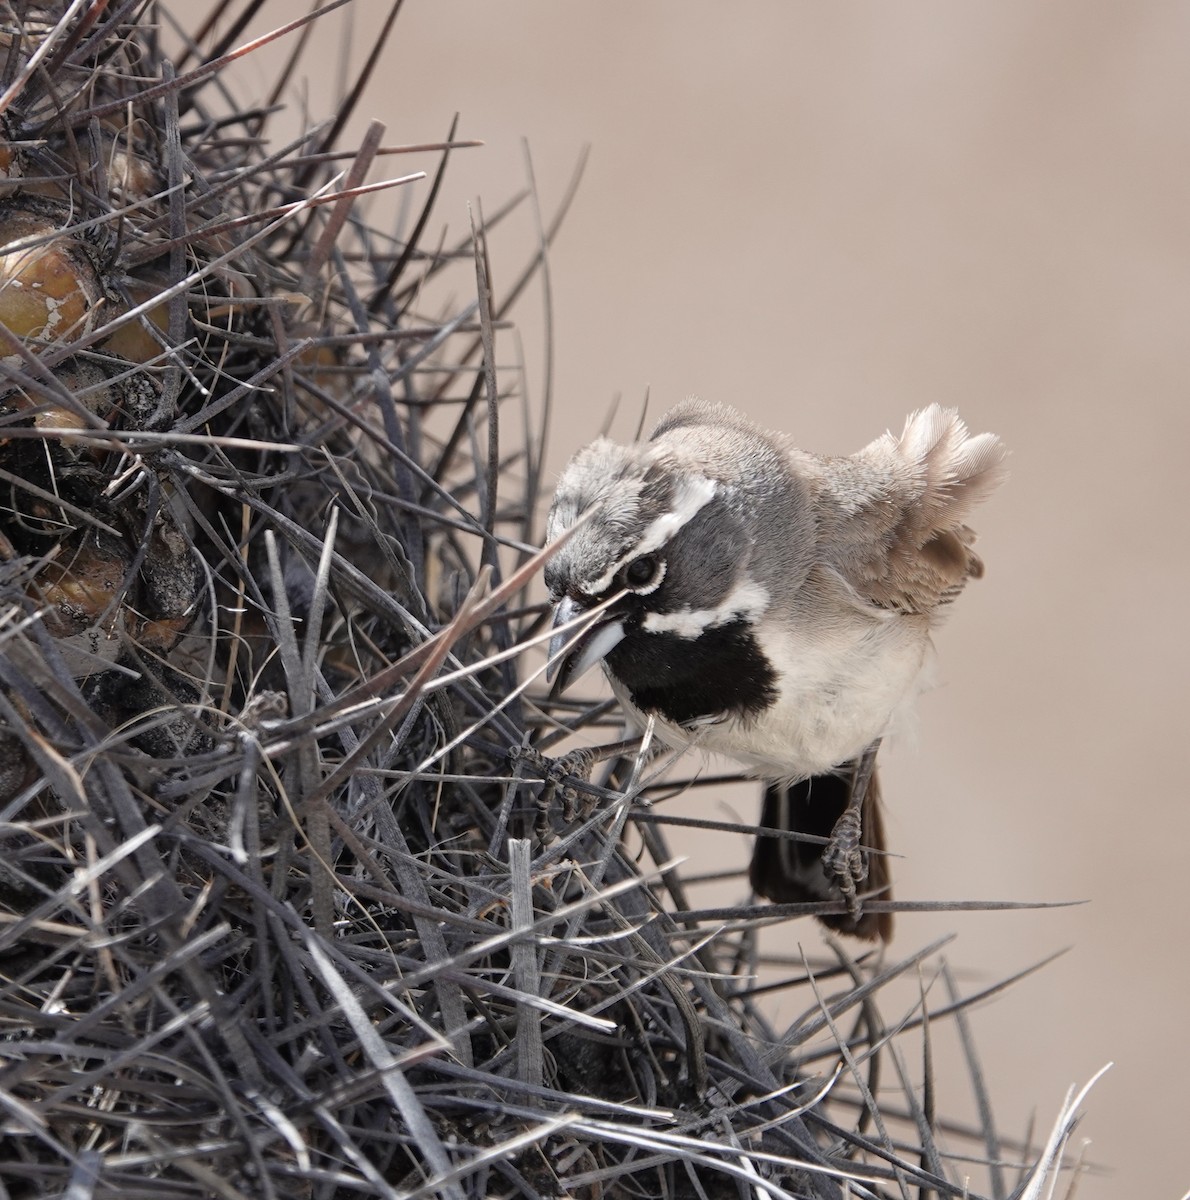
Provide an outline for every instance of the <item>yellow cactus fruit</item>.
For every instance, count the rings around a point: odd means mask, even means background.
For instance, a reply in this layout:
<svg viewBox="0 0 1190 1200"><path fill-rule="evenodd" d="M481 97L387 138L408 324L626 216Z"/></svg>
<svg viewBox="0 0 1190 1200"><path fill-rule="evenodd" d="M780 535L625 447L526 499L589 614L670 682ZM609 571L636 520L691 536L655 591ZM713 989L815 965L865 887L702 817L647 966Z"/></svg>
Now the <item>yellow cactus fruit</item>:
<svg viewBox="0 0 1190 1200"><path fill-rule="evenodd" d="M80 239L62 233L71 216L67 207L36 197L20 196L0 201L0 324L17 338L69 342L91 331L104 297L104 290L91 255Z"/></svg>

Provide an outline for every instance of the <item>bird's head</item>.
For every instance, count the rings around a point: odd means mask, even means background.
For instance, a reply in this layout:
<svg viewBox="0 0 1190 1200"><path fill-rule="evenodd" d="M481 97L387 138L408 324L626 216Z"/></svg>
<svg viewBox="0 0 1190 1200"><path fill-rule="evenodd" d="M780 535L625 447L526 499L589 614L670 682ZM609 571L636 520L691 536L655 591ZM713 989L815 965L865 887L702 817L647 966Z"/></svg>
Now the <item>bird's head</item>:
<svg viewBox="0 0 1190 1200"><path fill-rule="evenodd" d="M606 661L617 676L632 655L666 644L696 641L705 631L743 618L753 622L768 604L768 591L747 574L753 544L733 481L709 469L706 460L659 440L624 446L602 437L578 453L561 475L546 527L551 540L586 519L545 568L545 580L555 607L555 635L550 648L558 692L595 664Z"/></svg>

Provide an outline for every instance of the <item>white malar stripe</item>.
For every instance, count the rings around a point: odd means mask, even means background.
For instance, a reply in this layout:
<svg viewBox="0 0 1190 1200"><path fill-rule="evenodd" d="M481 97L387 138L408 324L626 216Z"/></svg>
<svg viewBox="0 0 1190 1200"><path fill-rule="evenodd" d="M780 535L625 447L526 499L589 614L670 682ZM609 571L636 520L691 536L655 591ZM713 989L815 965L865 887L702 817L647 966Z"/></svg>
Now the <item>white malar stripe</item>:
<svg viewBox="0 0 1190 1200"><path fill-rule="evenodd" d="M654 519L630 551L614 562L600 579L582 584L583 591L590 595L599 595L610 587L621 568L631 560L660 549L704 507L714 498L717 488L715 481L701 475L690 474L683 477L676 490L674 506L671 510Z"/></svg>
<svg viewBox="0 0 1190 1200"><path fill-rule="evenodd" d="M642 626L646 631L670 633L686 639L695 639L708 629L727 624L741 618L754 625L769 606L770 595L766 588L754 581L747 581L738 585L717 608L694 610L689 608L667 613L648 613L642 621Z"/></svg>

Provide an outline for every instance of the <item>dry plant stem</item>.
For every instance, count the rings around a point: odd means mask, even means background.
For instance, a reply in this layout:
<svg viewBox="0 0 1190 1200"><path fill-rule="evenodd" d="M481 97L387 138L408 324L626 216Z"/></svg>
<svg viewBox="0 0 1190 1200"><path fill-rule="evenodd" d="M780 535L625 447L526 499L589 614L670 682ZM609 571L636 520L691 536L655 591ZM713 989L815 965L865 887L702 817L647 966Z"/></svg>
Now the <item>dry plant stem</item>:
<svg viewBox="0 0 1190 1200"><path fill-rule="evenodd" d="M544 1081L543 1053L540 1012L534 1006L522 1004L517 1007L516 1048L518 1077L522 1082L540 1086ZM533 922L533 914L530 845L525 839L512 839L509 844L512 928L524 932L529 930ZM540 995L541 982L535 947L531 941L523 938L514 944L512 954L515 981L518 990L527 995Z"/></svg>

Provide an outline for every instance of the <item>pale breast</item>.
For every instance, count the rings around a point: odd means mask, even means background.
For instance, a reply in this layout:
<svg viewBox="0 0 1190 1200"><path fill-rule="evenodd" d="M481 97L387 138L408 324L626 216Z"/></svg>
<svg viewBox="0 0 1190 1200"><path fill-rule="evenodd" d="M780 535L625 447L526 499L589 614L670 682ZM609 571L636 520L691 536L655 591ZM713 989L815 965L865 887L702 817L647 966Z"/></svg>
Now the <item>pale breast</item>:
<svg viewBox="0 0 1190 1200"><path fill-rule="evenodd" d="M732 718L687 729L659 720L656 733L674 747L694 746L736 759L752 773L767 778L799 779L823 773L858 757L874 740L885 735L903 708L914 700L929 644L928 621L916 616L892 614L858 622L852 613L846 622L809 622L792 631L787 622L762 622L757 631L761 645L778 673L778 701L755 718ZM630 712L633 706L620 688L614 688Z"/></svg>

